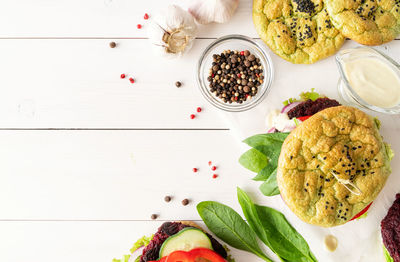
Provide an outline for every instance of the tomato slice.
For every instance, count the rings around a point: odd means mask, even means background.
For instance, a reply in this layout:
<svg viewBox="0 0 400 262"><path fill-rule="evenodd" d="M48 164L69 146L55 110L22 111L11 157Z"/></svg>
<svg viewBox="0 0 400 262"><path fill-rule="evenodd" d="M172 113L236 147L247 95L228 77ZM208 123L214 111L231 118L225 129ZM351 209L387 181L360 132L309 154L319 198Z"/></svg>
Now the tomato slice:
<svg viewBox="0 0 400 262"><path fill-rule="evenodd" d="M175 251L168 255L166 262L194 262L194 259L192 259L190 252L180 251Z"/></svg>
<svg viewBox="0 0 400 262"><path fill-rule="evenodd" d="M367 206L363 209L363 210L353 217L350 221L354 220L365 214L369 209L372 204L372 202Z"/></svg>
<svg viewBox="0 0 400 262"><path fill-rule="evenodd" d="M190 251L190 253L194 259L195 262L209 262L207 261L214 262L225 262L227 261L220 256L220 255L213 251L209 249L203 248L198 248Z"/></svg>
<svg viewBox="0 0 400 262"><path fill-rule="evenodd" d="M227 261L220 256L220 255L213 251L209 249L203 248L197 248L188 252L182 251L177 251L173 252L167 256L157 261L158 262L225 262ZM149 261L152 262L157 262L155 261Z"/></svg>
<svg viewBox="0 0 400 262"><path fill-rule="evenodd" d="M303 121L304 121L311 117L312 116L303 116L301 117L297 117L298 120Z"/></svg>

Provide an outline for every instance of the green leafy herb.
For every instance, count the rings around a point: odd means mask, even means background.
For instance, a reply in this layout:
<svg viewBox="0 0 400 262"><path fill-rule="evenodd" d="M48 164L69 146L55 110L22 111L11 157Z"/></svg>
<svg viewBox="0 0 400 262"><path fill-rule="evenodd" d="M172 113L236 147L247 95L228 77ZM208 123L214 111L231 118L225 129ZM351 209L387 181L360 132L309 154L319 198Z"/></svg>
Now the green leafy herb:
<svg viewBox="0 0 400 262"><path fill-rule="evenodd" d="M307 243L301 235L292 227L283 214L272 208L261 206L254 204L247 194L239 188L237 190L238 196L238 200L242 208L244 214L250 226L260 239L283 261L306 261L313 262L317 261L315 257L312 253Z"/></svg>
<svg viewBox="0 0 400 262"><path fill-rule="evenodd" d="M130 250L131 253L135 252L137 250L142 247L147 246L153 238L154 235L153 235L149 237L144 236L135 242L133 246Z"/></svg>
<svg viewBox="0 0 400 262"><path fill-rule="evenodd" d="M311 99L313 101L317 100L318 98L325 97L319 94L320 93L315 92L315 88L312 88L311 91L307 92L302 92L300 95L301 99L304 101Z"/></svg>
<svg viewBox="0 0 400 262"><path fill-rule="evenodd" d="M394 262L393 258L390 256L390 254L384 245L383 246L383 250L386 262Z"/></svg>
<svg viewBox="0 0 400 262"><path fill-rule="evenodd" d="M244 142L253 148L244 153L239 159L239 163L251 171L259 173L252 179L256 181L263 181L263 183L260 187L261 192L267 196L279 195L279 190L277 184L276 177L278 164L278 160L281 150L282 145L289 133L270 133L268 134L260 134L247 138Z"/></svg>
<svg viewBox="0 0 400 262"><path fill-rule="evenodd" d="M380 129L381 127L381 121L376 117L374 117L373 120L376 125L377 129Z"/></svg>
<svg viewBox="0 0 400 262"><path fill-rule="evenodd" d="M130 251L131 254L133 253L140 248L141 248L148 245L153 238L154 235L153 235L149 237L144 236L136 241ZM128 262L128 259L129 261L131 255L126 255L125 254L123 259L113 259L112 262ZM140 260L140 256L137 258L136 258L135 262Z"/></svg>
<svg viewBox="0 0 400 262"><path fill-rule="evenodd" d="M268 165L268 159L262 153L255 149L250 149L242 155L239 159L239 163L246 168L252 171L257 173L261 171L264 167Z"/></svg>
<svg viewBox="0 0 400 262"><path fill-rule="evenodd" d="M298 119L297 118L293 118L294 124L295 122L296 127L300 125L300 123Z"/></svg>
<svg viewBox="0 0 400 262"><path fill-rule="evenodd" d="M206 225L214 234L225 242L235 248L253 253L265 261L272 262L272 260L265 255L258 245L255 233L246 223L236 211L229 207L220 203L211 201L206 201L198 204L197 207L198 212Z"/></svg>
<svg viewBox="0 0 400 262"><path fill-rule="evenodd" d="M277 182L276 172L275 172L264 182L263 182L259 188L262 193L266 196L272 196L279 195L280 193L279 188Z"/></svg>
<svg viewBox="0 0 400 262"><path fill-rule="evenodd" d="M269 133L265 134L260 134L252 136L244 140L243 142L252 147L260 146L262 145L267 146L271 144L271 142L278 142L283 143L286 138L289 134L290 133Z"/></svg>
<svg viewBox="0 0 400 262"><path fill-rule="evenodd" d="M309 100L310 99L313 101L317 100L319 98L326 97L323 95L318 94L320 93L315 92L315 88L312 88L311 91L307 92L302 92L300 95L300 99L294 98L288 98L290 99L286 100L283 102L284 106L286 106L294 102L305 101Z"/></svg>
<svg viewBox="0 0 400 262"><path fill-rule="evenodd" d="M130 255L124 255L123 259L115 259L115 258L111 261L114 262L128 262L130 258Z"/></svg>
<svg viewBox="0 0 400 262"><path fill-rule="evenodd" d="M295 98L288 98L290 99L286 100L283 102L284 106L286 106L294 102L298 102L299 100Z"/></svg>

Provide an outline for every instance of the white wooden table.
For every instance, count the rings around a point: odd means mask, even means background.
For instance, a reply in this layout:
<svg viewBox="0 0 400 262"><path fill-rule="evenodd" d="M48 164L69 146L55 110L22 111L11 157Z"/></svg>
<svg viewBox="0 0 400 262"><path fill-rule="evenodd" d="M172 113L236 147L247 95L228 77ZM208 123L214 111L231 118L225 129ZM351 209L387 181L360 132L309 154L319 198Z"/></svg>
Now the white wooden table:
<svg viewBox="0 0 400 262"><path fill-rule="evenodd" d="M250 181L251 174L238 165L237 160L241 152L239 141L232 136L229 126L213 108L204 101L195 83L194 68L201 51L218 36L235 33L257 38L251 19L251 0L242 0L234 18L227 24L200 27L199 36L192 51L180 60L166 61L153 56L146 39L144 13L152 14L161 7L173 3L185 6L187 1L143 0L2 0L0 7L0 237L0 262L47 262L96 261L107 262L126 254L136 238L150 234L165 220L200 220L195 208L198 202L205 200L217 200L238 209L235 192L237 186L251 190L259 200L263 199L256 190L257 183ZM276 71L274 88L264 103L278 104L285 99L311 87L324 87L327 95L337 96L335 86L338 77L332 57L311 66L292 65L271 53ZM234 251L237 261L260 261L251 254ZM384 47L391 49L393 58L400 58L400 42L394 41ZM207 161L212 161L218 166L219 179L213 179ZM121 72L136 78L135 85L120 79ZM199 105L204 111L193 121L189 117ZM185 207L180 203L183 198L190 198L191 204ZM167 204L163 200L165 195L173 195L173 201ZM159 214L159 220L152 221L149 216L154 213ZM173 84L178 80L184 84L179 90ZM111 49L108 44L112 41L117 42L117 48ZM191 170L195 167L200 169L195 175ZM135 27L139 23L145 27L140 30ZM400 129L398 122L394 128Z"/></svg>

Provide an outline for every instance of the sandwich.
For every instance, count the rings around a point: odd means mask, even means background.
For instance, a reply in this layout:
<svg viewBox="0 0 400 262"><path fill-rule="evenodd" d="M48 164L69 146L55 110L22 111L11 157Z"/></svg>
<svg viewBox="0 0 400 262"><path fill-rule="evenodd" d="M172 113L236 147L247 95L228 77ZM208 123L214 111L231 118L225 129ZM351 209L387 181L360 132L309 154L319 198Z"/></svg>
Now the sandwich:
<svg viewBox="0 0 400 262"><path fill-rule="evenodd" d="M279 189L283 200L294 213L305 222L325 227L337 226L346 223L366 211L382 189L391 171L390 165L391 153L389 147L383 141L376 121L365 113L356 108L344 106L335 106L323 110L311 116L289 134L283 143L278 162L277 179Z"/></svg>
<svg viewBox="0 0 400 262"><path fill-rule="evenodd" d="M381 223L381 233L384 246L384 255L387 262L400 262L400 194L396 194L396 199L393 204L390 208L387 214Z"/></svg>
<svg viewBox="0 0 400 262"><path fill-rule="evenodd" d="M161 225L153 236L149 238L144 237L135 244L133 249L131 249L131 253L136 252L141 249L141 255L135 258L135 257L131 255L125 256L125 260L115 260L112 262L124 262L126 260L130 262L154 262L158 261L163 262L193 262L197 261L212 262L223 262L232 261L227 252L227 248L222 245L213 237L202 229L196 223L188 221L183 221L179 222L166 222Z"/></svg>
<svg viewBox="0 0 400 262"><path fill-rule="evenodd" d="M281 110L272 114L268 123L272 125L267 134L253 136L244 141L252 147L253 162L249 161L249 151L244 154L239 161L247 168L259 173L254 179L264 181L260 188L265 195L270 196L280 194L284 202L299 218L308 223L324 227L329 227L341 225L365 215L372 203L383 187L391 171L390 162L393 157L393 153L388 144L384 142L379 132L380 122L356 108L341 105L335 100L322 96L313 90L303 93L300 99L290 99L284 102L286 106ZM261 154L267 159L263 163Z"/></svg>

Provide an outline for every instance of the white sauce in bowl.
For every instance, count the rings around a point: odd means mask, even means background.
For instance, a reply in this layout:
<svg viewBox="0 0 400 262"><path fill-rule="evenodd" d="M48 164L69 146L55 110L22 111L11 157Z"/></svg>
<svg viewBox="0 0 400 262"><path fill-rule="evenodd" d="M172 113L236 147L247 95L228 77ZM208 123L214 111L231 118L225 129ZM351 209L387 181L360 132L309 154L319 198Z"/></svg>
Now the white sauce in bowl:
<svg viewBox="0 0 400 262"><path fill-rule="evenodd" d="M344 72L352 89L364 100L368 103L375 106L385 108L390 108L400 104L400 79L394 68L393 68L383 61L377 58L369 57L361 57L356 59L344 62Z"/></svg>

